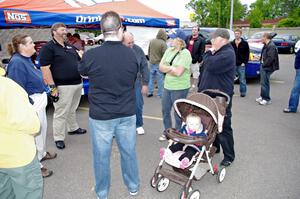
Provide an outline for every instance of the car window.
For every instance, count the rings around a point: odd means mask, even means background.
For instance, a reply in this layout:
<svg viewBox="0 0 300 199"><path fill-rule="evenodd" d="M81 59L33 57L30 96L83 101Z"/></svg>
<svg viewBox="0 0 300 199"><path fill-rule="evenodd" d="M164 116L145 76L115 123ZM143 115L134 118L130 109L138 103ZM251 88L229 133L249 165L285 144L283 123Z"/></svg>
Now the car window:
<svg viewBox="0 0 300 199"><path fill-rule="evenodd" d="M287 35L278 35L273 38L275 39L280 39L289 40L290 38L289 37L291 36Z"/></svg>
<svg viewBox="0 0 300 199"><path fill-rule="evenodd" d="M254 34L249 38L254 39L261 39L263 34L264 33L256 33Z"/></svg>

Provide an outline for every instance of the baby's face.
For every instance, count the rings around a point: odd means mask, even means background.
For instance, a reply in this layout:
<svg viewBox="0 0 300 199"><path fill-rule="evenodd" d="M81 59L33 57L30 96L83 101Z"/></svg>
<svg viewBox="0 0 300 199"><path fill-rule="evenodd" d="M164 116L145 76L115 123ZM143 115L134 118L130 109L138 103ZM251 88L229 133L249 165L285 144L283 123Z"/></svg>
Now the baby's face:
<svg viewBox="0 0 300 199"><path fill-rule="evenodd" d="M200 129L201 123L201 119L198 117L187 117L187 122L186 120L187 127L190 129L188 130L197 131Z"/></svg>

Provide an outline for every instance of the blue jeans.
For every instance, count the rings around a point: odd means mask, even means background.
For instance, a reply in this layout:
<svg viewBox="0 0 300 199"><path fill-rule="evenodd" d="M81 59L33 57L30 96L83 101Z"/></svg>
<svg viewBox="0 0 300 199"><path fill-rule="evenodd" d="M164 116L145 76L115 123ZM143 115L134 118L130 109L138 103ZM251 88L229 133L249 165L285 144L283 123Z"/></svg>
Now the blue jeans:
<svg viewBox="0 0 300 199"><path fill-rule="evenodd" d="M260 77L261 91L260 95L264 100L269 101L271 100L270 95L270 77L273 72L274 71L266 71L265 69L261 68L260 71Z"/></svg>
<svg viewBox="0 0 300 199"><path fill-rule="evenodd" d="M143 112L143 108L144 102L143 97L141 91L141 83L140 81L136 81L135 86L136 103L136 127L142 127L143 125L143 116L142 118Z"/></svg>
<svg viewBox="0 0 300 199"><path fill-rule="evenodd" d="M293 87L291 92L289 100L289 104L288 108L293 112L297 112L297 108L299 103L300 87L300 69L296 69L296 74Z"/></svg>
<svg viewBox="0 0 300 199"><path fill-rule="evenodd" d="M135 146L136 146L136 116L134 115L132 116L119 118L108 120L95 120L89 117L89 125L91 130L91 134L93 153L93 164L96 184L95 189L96 195L101 199L107 198L110 186L110 160L113 138L114 137L116 138L116 142L118 146L121 158L121 165L123 180L127 187L130 192L135 192L139 190L139 186L140 182L139 178L138 165Z"/></svg>
<svg viewBox="0 0 300 199"><path fill-rule="evenodd" d="M171 111L174 103L177 99L186 98L188 94L189 89L179 90L172 90L164 89L163 95L162 98L162 107L163 121L164 127L165 129L172 128ZM181 124L182 122L180 118L174 110L175 126L176 127L174 128L179 129L181 128Z"/></svg>
<svg viewBox="0 0 300 199"><path fill-rule="evenodd" d="M236 72L239 78L240 88L240 93L241 95L245 95L247 91L246 79L245 74L245 66L236 66Z"/></svg>
<svg viewBox="0 0 300 199"><path fill-rule="evenodd" d="M157 80L157 84L158 88L157 96L162 97L163 88L164 82L164 74L159 71L159 65L157 64L150 64L150 76L149 80L148 89L149 89L148 94L153 94L154 88L154 82L155 78Z"/></svg>

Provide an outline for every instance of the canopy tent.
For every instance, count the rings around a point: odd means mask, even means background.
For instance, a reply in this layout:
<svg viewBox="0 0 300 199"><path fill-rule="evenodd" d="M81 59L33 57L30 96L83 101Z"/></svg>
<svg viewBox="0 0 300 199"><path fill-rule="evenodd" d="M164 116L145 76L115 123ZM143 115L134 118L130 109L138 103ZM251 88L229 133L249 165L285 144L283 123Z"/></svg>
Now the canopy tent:
<svg viewBox="0 0 300 199"><path fill-rule="evenodd" d="M81 28L94 28L99 27L99 23L101 19L101 15L107 11L113 10L120 14L124 25L135 26L170 28L179 28L179 19L163 14L152 9L139 2L138 0L0 0L0 29L23 28L50 27L54 22L64 22L68 27Z"/></svg>

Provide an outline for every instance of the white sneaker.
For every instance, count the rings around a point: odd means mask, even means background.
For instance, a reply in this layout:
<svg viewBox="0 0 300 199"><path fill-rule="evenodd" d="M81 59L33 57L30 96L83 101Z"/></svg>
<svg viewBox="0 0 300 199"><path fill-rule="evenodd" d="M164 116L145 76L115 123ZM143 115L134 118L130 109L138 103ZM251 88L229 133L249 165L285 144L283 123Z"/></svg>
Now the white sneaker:
<svg viewBox="0 0 300 199"><path fill-rule="evenodd" d="M159 141L165 141L167 139L165 135L163 134L159 137Z"/></svg>
<svg viewBox="0 0 300 199"><path fill-rule="evenodd" d="M138 193L138 191L134 192L130 192L128 193L132 196L136 196Z"/></svg>
<svg viewBox="0 0 300 199"><path fill-rule="evenodd" d="M271 104L271 100L267 101L268 100L262 100L258 103L261 105L267 105Z"/></svg>
<svg viewBox="0 0 300 199"><path fill-rule="evenodd" d="M255 101L259 103L263 100L262 97L259 97L258 99L257 97Z"/></svg>
<svg viewBox="0 0 300 199"><path fill-rule="evenodd" d="M139 127L135 129L137 130L136 131L138 135L142 135L145 134L145 129L144 131L143 127Z"/></svg>

